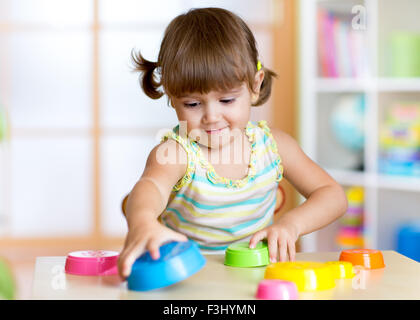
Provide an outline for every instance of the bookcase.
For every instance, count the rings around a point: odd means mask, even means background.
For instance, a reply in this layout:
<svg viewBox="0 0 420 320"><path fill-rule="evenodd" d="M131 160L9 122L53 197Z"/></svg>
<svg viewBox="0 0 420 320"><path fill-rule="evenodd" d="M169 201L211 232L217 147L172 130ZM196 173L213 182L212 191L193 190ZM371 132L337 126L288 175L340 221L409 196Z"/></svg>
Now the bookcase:
<svg viewBox="0 0 420 320"><path fill-rule="evenodd" d="M396 56L392 42L398 33L420 35L420 22L415 14L420 12L420 2L413 0L393 1L389 0L302 0L299 3L299 49L299 140L304 151L344 187L359 186L364 189L363 224L364 246L383 250L394 249L397 229L400 224L420 218L420 179L418 174L388 174L381 169L381 129L386 121L389 108L401 103L420 105L420 75L410 74L406 76L394 70L396 64L392 59ZM363 97L363 116L360 120L364 139L361 151L355 152L341 145L333 131L332 120L337 104L349 97ZM334 48L319 48L323 43L320 24L320 11L327 12L332 16L330 28L326 33L332 32L336 20L346 22L347 32L357 33L359 52L352 52L351 38L347 44L351 49L335 48L336 73L331 72L327 64L332 60L323 60L321 55L327 54L330 59L334 59ZM337 221L330 225L311 234L302 237L301 242L302 251L332 251L338 249L335 239L341 222ZM362 70L355 72L348 69L353 64L361 65L360 58L366 63ZM420 58L420 47L414 47L406 53ZM340 35L332 37L340 47ZM339 24L337 33L345 32ZM341 58L348 66L340 66ZM337 51L344 56L338 56Z"/></svg>

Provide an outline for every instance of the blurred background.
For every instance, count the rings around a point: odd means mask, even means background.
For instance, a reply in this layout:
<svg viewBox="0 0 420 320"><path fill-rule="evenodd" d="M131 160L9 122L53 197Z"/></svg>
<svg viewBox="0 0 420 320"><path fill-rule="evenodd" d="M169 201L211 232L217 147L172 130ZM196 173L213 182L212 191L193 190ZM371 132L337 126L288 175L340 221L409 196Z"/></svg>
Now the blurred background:
<svg viewBox="0 0 420 320"><path fill-rule="evenodd" d="M177 15L195 7L222 7L237 13L249 24L256 38L262 63L278 73L271 99L263 107L253 108L252 120L266 119L270 126L282 129L297 139L306 153L329 172L346 189L350 207L344 217L324 229L301 238L299 246L300 251L337 251L344 248L365 247L399 251L419 262L420 204L420 22L417 17L420 2L415 0L232 0L228 1L186 0L0 0L0 254L13 271L17 288L16 298L30 298L31 279L36 256L64 256L71 251L91 249L121 250L127 228L121 213L121 201L140 177L149 151L158 143L157 136L162 129L172 129L177 123L176 115L165 99L151 100L143 94L138 83L138 75L131 72L130 50L140 50L146 58L155 62L166 25ZM286 201L276 217L303 201L287 182L283 180Z"/></svg>

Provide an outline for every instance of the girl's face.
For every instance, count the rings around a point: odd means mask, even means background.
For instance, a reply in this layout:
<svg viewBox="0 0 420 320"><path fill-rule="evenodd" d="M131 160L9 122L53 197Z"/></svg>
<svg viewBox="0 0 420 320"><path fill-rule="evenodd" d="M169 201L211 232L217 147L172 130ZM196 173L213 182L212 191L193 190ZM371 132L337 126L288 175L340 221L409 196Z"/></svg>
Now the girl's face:
<svg viewBox="0 0 420 320"><path fill-rule="evenodd" d="M259 90L264 74L261 72L256 75L255 89L255 93L251 92L245 82L240 86L227 91L211 91L207 94L193 93L180 97L170 97L172 104L176 111L178 119L180 123L180 134L183 129L192 140L196 140L201 145L214 149L220 149L229 144L240 135L242 139L244 136L244 131L250 118L250 114L251 104L257 100L259 95ZM257 77L258 74L262 75Z"/></svg>

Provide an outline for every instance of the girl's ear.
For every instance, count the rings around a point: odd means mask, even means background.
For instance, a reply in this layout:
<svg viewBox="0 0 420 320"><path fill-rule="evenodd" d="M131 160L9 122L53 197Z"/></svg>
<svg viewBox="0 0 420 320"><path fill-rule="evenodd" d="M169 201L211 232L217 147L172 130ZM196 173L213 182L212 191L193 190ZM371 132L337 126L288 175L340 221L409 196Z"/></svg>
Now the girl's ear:
<svg viewBox="0 0 420 320"><path fill-rule="evenodd" d="M251 100L252 104L255 104L258 100L262 83L264 79L264 73L263 69L260 69L255 75L254 82L251 94Z"/></svg>

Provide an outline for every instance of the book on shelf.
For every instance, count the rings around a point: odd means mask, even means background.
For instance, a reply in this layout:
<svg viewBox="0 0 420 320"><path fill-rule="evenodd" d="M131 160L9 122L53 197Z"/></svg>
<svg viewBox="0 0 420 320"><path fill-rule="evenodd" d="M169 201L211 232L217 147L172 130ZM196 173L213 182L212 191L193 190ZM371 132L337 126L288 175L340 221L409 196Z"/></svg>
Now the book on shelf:
<svg viewBox="0 0 420 320"><path fill-rule="evenodd" d="M368 53L365 31L353 29L351 25L352 16L334 12L320 7L317 12L318 66L318 75L321 77L329 77L333 78L342 77L352 77L357 78L366 76L368 67L367 61Z"/></svg>

